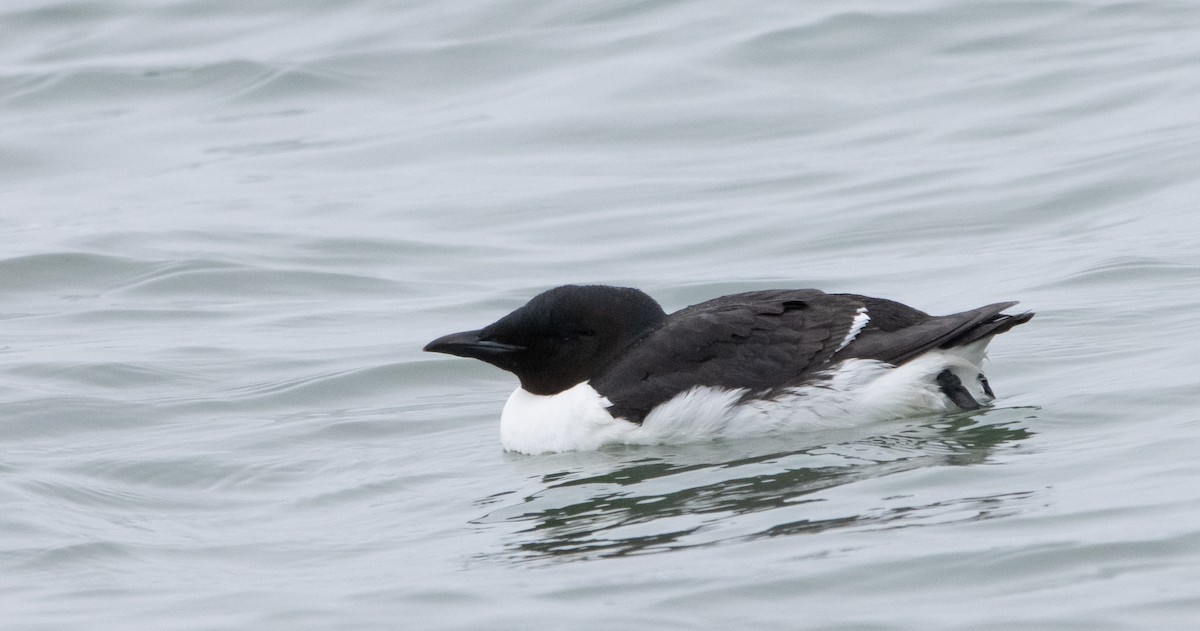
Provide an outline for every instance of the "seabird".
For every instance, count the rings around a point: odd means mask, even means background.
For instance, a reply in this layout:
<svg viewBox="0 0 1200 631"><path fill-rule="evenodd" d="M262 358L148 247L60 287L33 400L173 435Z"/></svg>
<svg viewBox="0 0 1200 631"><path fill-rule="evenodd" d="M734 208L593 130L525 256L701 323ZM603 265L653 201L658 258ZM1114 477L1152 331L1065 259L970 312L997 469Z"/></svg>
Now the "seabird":
<svg viewBox="0 0 1200 631"><path fill-rule="evenodd" d="M521 383L508 400L501 415L501 440L505 449L529 454L595 449L607 444L673 443L838 426L923 413L978 409L996 397L980 367L991 338L1031 319L1034 313L1003 314L1017 302L997 303L951 315L934 316L892 300L849 294L830 294L814 289L752 291L720 297L667 314L654 299L636 288L569 285L542 292L516 311L481 329L447 335L430 342L423 350L479 359L515 374Z"/></svg>

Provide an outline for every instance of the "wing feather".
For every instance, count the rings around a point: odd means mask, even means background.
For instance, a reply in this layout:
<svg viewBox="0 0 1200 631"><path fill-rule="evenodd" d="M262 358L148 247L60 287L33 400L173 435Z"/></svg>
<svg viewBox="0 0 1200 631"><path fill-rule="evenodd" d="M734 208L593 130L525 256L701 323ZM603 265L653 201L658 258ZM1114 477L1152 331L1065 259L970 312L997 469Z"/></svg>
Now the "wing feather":
<svg viewBox="0 0 1200 631"><path fill-rule="evenodd" d="M816 289L759 291L731 295L690 306L668 316L662 325L638 339L590 381L593 387L612 402L609 412L640 424L652 408L696 386L710 386L746 390L748 394L765 394L819 378L821 372L847 359L868 359L899 365L929 350L960 345L1003 332L1032 318L1032 313L1010 315L999 313L1016 303L998 303L955 314L938 317L893 301L851 294L827 294ZM865 323L854 320L864 311L870 317Z"/></svg>
<svg viewBox="0 0 1200 631"><path fill-rule="evenodd" d="M639 423L652 408L695 386L715 386L759 392L801 383L805 377L822 369L838 349L863 304L856 296L826 294L817 290L770 290L726 296L689 307L670 315L662 326L639 339L590 383L612 402L611 413Z"/></svg>

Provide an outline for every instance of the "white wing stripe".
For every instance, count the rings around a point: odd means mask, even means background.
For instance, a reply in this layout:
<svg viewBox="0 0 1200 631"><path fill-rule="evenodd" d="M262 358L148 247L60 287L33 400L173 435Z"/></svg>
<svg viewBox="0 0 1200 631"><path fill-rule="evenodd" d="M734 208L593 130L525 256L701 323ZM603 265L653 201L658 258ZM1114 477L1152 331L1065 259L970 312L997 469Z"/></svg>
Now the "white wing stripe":
<svg viewBox="0 0 1200 631"><path fill-rule="evenodd" d="M840 351L852 342L869 322L870 318L866 306L859 308L850 328L845 337L835 351L835 353Z"/></svg>

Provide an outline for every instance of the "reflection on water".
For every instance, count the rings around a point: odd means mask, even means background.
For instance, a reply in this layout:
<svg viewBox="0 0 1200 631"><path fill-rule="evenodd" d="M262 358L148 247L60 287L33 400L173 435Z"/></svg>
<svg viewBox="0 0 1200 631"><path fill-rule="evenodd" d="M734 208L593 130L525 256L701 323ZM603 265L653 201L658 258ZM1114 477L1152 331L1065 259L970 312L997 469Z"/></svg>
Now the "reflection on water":
<svg viewBox="0 0 1200 631"><path fill-rule="evenodd" d="M911 504L912 496L858 497L858 503L828 491L855 483L927 467L972 465L986 461L997 446L1026 439L1033 434L1012 422L979 425L975 415L928 425L910 426L893 434L790 451L753 454L739 453L735 459L714 462L716 454L730 455L730 445L717 443L656 453L651 457L632 449L633 458L613 463L610 453L607 471L585 457L582 464L540 475L540 488L515 502L501 494L482 501L479 505L499 505L475 524L523 524L501 556L513 561L565 560L645 554L768 537L819 532L846 527L903 527L925 523L985 519L1006 513L1005 504L1031 493L1010 493Z"/></svg>

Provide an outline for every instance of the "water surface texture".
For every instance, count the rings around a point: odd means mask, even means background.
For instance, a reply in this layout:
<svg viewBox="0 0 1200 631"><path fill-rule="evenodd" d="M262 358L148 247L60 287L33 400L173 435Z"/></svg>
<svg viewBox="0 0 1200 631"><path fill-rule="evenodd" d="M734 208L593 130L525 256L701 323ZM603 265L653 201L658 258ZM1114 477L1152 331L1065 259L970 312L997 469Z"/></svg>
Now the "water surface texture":
<svg viewBox="0 0 1200 631"><path fill-rule="evenodd" d="M154 0L11 0L0 11L0 628L16 630L421 629L997 629L1185 629L1200 624L1200 368L1200 4L1192 2L886 0L707 2L465 0L461 2ZM484 364L419 352L434 336L487 324L546 288L573 281L641 286L671 310L734 290L808 286L894 298L938 314L1014 299L1039 316L993 343L989 373L999 404L979 413L901 420L785 437L527 457L502 453L496 426L513 378Z"/></svg>

